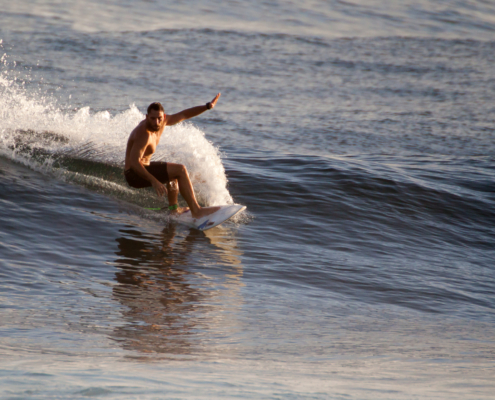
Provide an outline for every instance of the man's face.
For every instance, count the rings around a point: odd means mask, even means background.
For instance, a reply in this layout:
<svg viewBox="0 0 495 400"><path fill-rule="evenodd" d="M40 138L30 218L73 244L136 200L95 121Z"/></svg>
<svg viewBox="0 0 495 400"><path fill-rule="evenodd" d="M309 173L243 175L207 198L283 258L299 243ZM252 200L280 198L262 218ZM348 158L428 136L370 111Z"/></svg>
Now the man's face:
<svg viewBox="0 0 495 400"><path fill-rule="evenodd" d="M154 131L158 131L162 125L164 121L164 115L163 111L151 110L149 114L148 113L146 117L147 123L149 130Z"/></svg>

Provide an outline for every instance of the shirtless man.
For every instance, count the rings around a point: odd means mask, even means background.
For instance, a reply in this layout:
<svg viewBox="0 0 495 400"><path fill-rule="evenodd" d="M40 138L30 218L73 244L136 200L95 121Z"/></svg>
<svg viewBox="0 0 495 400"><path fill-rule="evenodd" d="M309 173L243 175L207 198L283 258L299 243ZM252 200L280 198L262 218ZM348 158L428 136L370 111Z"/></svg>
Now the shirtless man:
<svg viewBox="0 0 495 400"><path fill-rule="evenodd" d="M150 159L155 152L165 127L177 124L201 114L206 111L214 108L220 96L219 92L214 99L205 105L198 106L184 110L176 114L170 115L165 114L163 107L160 103L152 103L148 108L146 118L132 131L128 140L125 158L125 177L129 185L136 188L153 187L160 198L167 193L169 204L169 210L180 213L188 209L178 209L178 190L187 203L193 218L200 218L217 211L220 207L201 207L196 200L193 189L186 167L180 164L161 162L151 162Z"/></svg>

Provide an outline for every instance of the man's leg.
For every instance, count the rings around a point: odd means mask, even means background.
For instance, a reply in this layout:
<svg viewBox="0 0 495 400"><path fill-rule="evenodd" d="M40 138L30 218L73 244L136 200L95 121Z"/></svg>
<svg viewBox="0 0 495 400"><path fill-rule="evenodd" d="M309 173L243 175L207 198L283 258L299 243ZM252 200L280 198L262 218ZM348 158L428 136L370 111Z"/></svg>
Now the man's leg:
<svg viewBox="0 0 495 400"><path fill-rule="evenodd" d="M168 174L168 168L166 162L151 162L150 165L145 167L149 173L150 173L163 184L165 184L167 189L167 194L169 206L178 205L178 196L179 192L177 179L171 179ZM145 183L140 182L142 187L148 187L152 184L146 180L142 178L138 178ZM175 212L179 213L183 212L187 210L187 208L178 208ZM126 179L128 178L128 174L126 172Z"/></svg>
<svg viewBox="0 0 495 400"><path fill-rule="evenodd" d="M178 192L179 194L178 187L178 183L176 179L175 180L171 180L168 182L166 184L168 194L168 198L169 206L173 205L178 204Z"/></svg>
<svg viewBox="0 0 495 400"><path fill-rule="evenodd" d="M200 207L195 197L193 188L186 168L184 165L171 163L167 163L167 168L170 181L177 180L180 193L185 200L189 207L194 218L200 218L204 216L208 215L218 210L220 207ZM169 199L170 202L170 196Z"/></svg>
<svg viewBox="0 0 495 400"><path fill-rule="evenodd" d="M179 190L177 178L166 183L167 190L168 196L167 194L169 206L178 205L178 198ZM177 208L175 212L180 214L185 211L186 211L190 208L187 207L179 207L181 208Z"/></svg>

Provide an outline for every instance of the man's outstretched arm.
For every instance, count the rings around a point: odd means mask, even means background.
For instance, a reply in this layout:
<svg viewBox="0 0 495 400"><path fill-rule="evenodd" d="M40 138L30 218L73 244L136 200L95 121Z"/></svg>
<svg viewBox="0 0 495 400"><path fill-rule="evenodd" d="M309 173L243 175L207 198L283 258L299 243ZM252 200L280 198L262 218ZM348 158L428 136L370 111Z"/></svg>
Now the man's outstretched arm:
<svg viewBox="0 0 495 400"><path fill-rule="evenodd" d="M166 125L168 126L177 124L187 119L189 119L201 114L209 109L214 108L221 94L219 92L213 100L205 105L198 106L187 109L175 114L167 116ZM212 106L208 108L208 104Z"/></svg>

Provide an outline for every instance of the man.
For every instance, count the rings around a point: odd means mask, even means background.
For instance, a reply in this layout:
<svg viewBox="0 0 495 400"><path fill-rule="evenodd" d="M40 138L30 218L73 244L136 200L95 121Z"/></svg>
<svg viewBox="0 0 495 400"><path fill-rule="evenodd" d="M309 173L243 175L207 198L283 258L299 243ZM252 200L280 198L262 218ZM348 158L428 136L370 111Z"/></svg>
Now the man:
<svg viewBox="0 0 495 400"><path fill-rule="evenodd" d="M160 103L152 103L148 108L146 118L132 131L128 140L125 158L125 177L129 185L136 188L153 187L160 198L167 193L169 204L169 210L181 213L188 208L178 208L178 190L186 201L191 211L192 217L197 219L217 211L220 207L201 207L196 200L193 189L186 167L180 164L161 162L151 162L150 159L155 152L165 127L177 124L183 121L194 117L214 108L220 96L219 92L213 100L205 105L193 107L172 115L165 114L163 107Z"/></svg>

